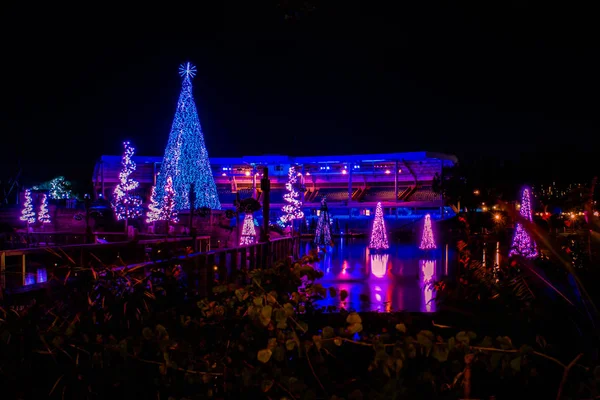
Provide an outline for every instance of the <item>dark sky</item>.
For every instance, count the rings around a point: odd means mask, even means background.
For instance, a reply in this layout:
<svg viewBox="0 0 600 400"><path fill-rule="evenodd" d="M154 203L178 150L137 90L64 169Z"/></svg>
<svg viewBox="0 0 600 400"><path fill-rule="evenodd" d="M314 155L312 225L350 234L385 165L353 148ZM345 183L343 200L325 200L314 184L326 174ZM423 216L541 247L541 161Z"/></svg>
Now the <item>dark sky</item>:
<svg viewBox="0 0 600 400"><path fill-rule="evenodd" d="M3 11L0 121L3 178L13 173L20 159L25 181L33 182L60 174L76 180L89 179L94 161L102 154L120 154L122 140L131 139L140 155L163 155L180 88L178 65L189 60L197 66L194 92L210 156L230 156L269 153L298 155L410 151L426 150L453 153L465 160L508 159L512 164L527 160L545 161L528 172L543 170L548 176L590 166L597 169L598 146L592 144L599 131L598 29L592 10L540 5L528 1L482 2L402 2L395 8L377 6L381 2L329 1L272 1L252 2L213 1L209 7L193 9L178 3L175 10L118 9L102 10L15 9Z"/></svg>

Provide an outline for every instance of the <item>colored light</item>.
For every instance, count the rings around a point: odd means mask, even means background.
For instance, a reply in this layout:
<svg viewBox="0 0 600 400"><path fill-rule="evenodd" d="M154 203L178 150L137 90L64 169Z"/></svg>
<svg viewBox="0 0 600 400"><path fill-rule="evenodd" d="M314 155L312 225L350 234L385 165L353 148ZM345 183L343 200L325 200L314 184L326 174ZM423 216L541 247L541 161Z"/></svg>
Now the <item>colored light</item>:
<svg viewBox="0 0 600 400"><path fill-rule="evenodd" d="M296 171L295 167L293 166L288 169L288 180L285 186L287 192L283 195L283 199L287 204L282 207L282 211L284 214L280 217L280 221L283 226L292 225L293 220L305 218L302 209L302 202L299 198L300 194L298 190L301 186L302 182L302 175Z"/></svg>
<svg viewBox="0 0 600 400"><path fill-rule="evenodd" d="M331 228L331 222L327 204L325 196L321 201L321 208L319 214L319 218L317 224L314 241L315 244L322 246L330 245L332 243Z"/></svg>
<svg viewBox="0 0 600 400"><path fill-rule="evenodd" d="M150 203L148 206L148 211L146 215L147 217L146 222L151 223L159 220L161 211L160 212L160 207L159 203L157 199L156 190L156 186L152 186L151 192Z"/></svg>
<svg viewBox="0 0 600 400"><path fill-rule="evenodd" d="M166 182L165 188L165 193L159 216L160 220L167 221L173 223L178 223L178 212L175 208L175 202L176 192L174 191L172 178L168 175Z"/></svg>
<svg viewBox="0 0 600 400"><path fill-rule="evenodd" d="M22 210L20 220L28 223L26 224L31 224L35 223L36 219L36 215L33 206L32 194L30 189L25 189L25 199Z"/></svg>
<svg viewBox="0 0 600 400"><path fill-rule="evenodd" d="M221 205L218 197L216 185L213 176L201 126L192 92L191 78L195 75L196 68L190 63L180 65L180 74L183 78L182 86L173 122L161 167L161 173L157 177L156 187L157 198L162 199L165 195L166 178L171 175L175 197L175 210L190 209L189 199L190 185L194 184L196 209L207 207L211 209L220 209Z"/></svg>
<svg viewBox="0 0 600 400"><path fill-rule="evenodd" d="M48 196L45 194L42 195L42 200L40 206L38 216L38 221L42 223L43 224L47 224L51 222L50 213L49 215L48 208Z"/></svg>
<svg viewBox="0 0 600 400"><path fill-rule="evenodd" d="M122 167L119 177L119 183L115 188L113 192L113 199L112 206L118 220L132 219L141 216L143 211L141 198L133 193L139 186L139 182L131 178L131 174L136 170L136 165L132 158L135 150L130 144L130 142L123 142L124 150L121 163Z"/></svg>
<svg viewBox="0 0 600 400"><path fill-rule="evenodd" d="M377 250L387 249L389 248L389 244L387 236L385 224L381 202L378 202L376 208L370 241L369 248Z"/></svg>
<svg viewBox="0 0 600 400"><path fill-rule="evenodd" d="M251 174L251 172L249 171L245 171L245 176L250 176Z"/></svg>
<svg viewBox="0 0 600 400"><path fill-rule="evenodd" d="M370 254L371 262L371 272L374 276L378 278L384 278L387 272L387 267L389 259L389 254Z"/></svg>
<svg viewBox="0 0 600 400"><path fill-rule="evenodd" d="M249 245L254 243L256 238L256 232L254 222L253 213L246 213L244 218L241 236L240 239L240 246Z"/></svg>
<svg viewBox="0 0 600 400"><path fill-rule="evenodd" d="M536 243L526 231L521 223L517 222L515 231L509 256L520 255L527 258L535 258L538 254ZM524 188L522 194L522 198L520 210L520 215L528 221L532 222L532 211L530 195L530 191L528 188Z"/></svg>
<svg viewBox="0 0 600 400"><path fill-rule="evenodd" d="M434 249L437 247L435 243L433 234L430 214L425 214L424 222L421 242L419 248L423 250L427 250Z"/></svg>
<svg viewBox="0 0 600 400"><path fill-rule="evenodd" d="M385 169L385 174L390 174L391 172L388 168L386 171Z"/></svg>

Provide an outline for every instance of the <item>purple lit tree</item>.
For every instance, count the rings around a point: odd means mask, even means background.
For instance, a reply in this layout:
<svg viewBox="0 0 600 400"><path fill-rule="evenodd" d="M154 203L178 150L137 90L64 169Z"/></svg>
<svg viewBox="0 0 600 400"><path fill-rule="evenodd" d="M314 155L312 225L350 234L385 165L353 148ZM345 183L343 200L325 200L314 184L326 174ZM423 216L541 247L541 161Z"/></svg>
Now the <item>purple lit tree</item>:
<svg viewBox="0 0 600 400"><path fill-rule="evenodd" d="M168 176L166 182L164 189L165 196L164 194L163 203L160 212L159 219L165 221L169 223L178 223L178 213L175 207L176 192L173 187L173 182L170 176Z"/></svg>
<svg viewBox="0 0 600 400"><path fill-rule="evenodd" d="M192 184L194 184L195 202L194 209L200 209L204 208L217 209L221 208L213 175L192 91L191 78L195 77L196 69L190 62L180 65L179 73L183 78L182 88L167 145L165 151L160 173L157 177L156 188L158 198L162 199L165 195L166 177L172 177L175 194L175 210L190 209L189 193Z"/></svg>
<svg viewBox="0 0 600 400"><path fill-rule="evenodd" d="M535 242L527 232L521 222L517 222L513 238L511 249L509 253L509 257L517 255L520 255L527 258L534 258L538 256L537 246ZM528 221L532 222L532 208L531 204L530 191L528 188L524 188L522 194L520 213L521 217Z"/></svg>
<svg viewBox="0 0 600 400"><path fill-rule="evenodd" d="M47 224L51 222L51 219L48 208L48 198L47 194L44 193L42 196L42 200L40 206L38 216L37 218L39 222L43 224Z"/></svg>
<svg viewBox="0 0 600 400"><path fill-rule="evenodd" d="M244 218L242 232L240 238L240 246L248 245L254 243L256 238L256 232L254 222L253 213L246 213Z"/></svg>
<svg viewBox="0 0 600 400"><path fill-rule="evenodd" d="M381 202L378 202L376 208L370 241L369 248L375 250L383 250L389 248L389 244L387 236L385 224Z"/></svg>
<svg viewBox="0 0 600 400"><path fill-rule="evenodd" d="M141 216L143 211L141 198L133 193L139 186L139 182L131 178L131 174L136 170L136 164L132 159L135 149L131 146L130 142L123 142L124 150L121 163L122 169L119 175L119 183L115 188L113 194L113 200L112 204L117 220L123 220L127 221L134 218Z"/></svg>
<svg viewBox="0 0 600 400"><path fill-rule="evenodd" d="M36 219L36 214L34 210L33 203L32 195L30 189L25 189L25 199L22 210L20 220L21 220L27 223L27 225L35 223Z"/></svg>
<svg viewBox="0 0 600 400"><path fill-rule="evenodd" d="M321 201L321 207L319 213L319 217L316 228L315 235L314 243L319 246L326 246L332 244L331 227L331 221L326 200L324 196Z"/></svg>
<svg viewBox="0 0 600 400"><path fill-rule="evenodd" d="M433 233L430 214L425 214L423 229L421 241L419 248L425 250L436 249L436 246L434 238Z"/></svg>
<svg viewBox="0 0 600 400"><path fill-rule="evenodd" d="M284 227L285 226L291 225L295 219L301 219L305 216L301 208L303 202L299 199L300 195L298 191L299 182L298 181L301 176L294 166L290 166L288 173L288 180L285 186L287 191L283 197L284 200L287 204L282 207L283 214L280 219Z"/></svg>

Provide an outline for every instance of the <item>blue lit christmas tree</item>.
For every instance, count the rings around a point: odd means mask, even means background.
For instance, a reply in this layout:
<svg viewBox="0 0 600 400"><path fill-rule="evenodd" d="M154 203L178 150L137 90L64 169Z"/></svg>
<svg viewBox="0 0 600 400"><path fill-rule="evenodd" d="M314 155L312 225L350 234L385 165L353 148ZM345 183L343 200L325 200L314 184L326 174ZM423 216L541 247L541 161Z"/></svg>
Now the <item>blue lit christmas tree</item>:
<svg viewBox="0 0 600 400"><path fill-rule="evenodd" d="M196 70L190 62L180 65L179 72L183 79L182 88L179 98L176 111L164 156L160 173L157 177L156 192L158 199L163 199L165 195L166 180L168 176L172 177L175 194L175 210L190 209L189 199L190 185L195 183L195 209L206 207L213 209L220 209L221 207L198 115L192 92L192 86L191 79L195 76Z"/></svg>
<svg viewBox="0 0 600 400"><path fill-rule="evenodd" d="M332 244L331 225L330 215L328 209L327 202L324 196L321 201L321 206L319 216L315 233L314 243L318 246L327 246Z"/></svg>

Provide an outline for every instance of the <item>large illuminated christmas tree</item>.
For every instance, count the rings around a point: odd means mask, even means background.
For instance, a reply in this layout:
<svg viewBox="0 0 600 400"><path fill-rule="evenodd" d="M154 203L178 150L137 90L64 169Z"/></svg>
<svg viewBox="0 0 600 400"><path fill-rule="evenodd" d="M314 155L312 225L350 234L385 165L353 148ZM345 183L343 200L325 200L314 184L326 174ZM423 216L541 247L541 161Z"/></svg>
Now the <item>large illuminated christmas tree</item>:
<svg viewBox="0 0 600 400"><path fill-rule="evenodd" d="M319 217L316 228L315 235L314 243L320 246L326 246L332 244L331 227L331 221L326 200L324 196L321 201L321 207L319 213Z"/></svg>
<svg viewBox="0 0 600 400"><path fill-rule="evenodd" d="M163 160L160 173L157 177L156 190L159 199L164 198L166 181L168 176L172 177L175 194L175 210L190 209L189 198L191 184L194 184L195 198L195 209L206 207L213 209L220 209L221 207L198 115L192 92L192 85L191 80L195 75L197 69L189 62L180 66L179 72L183 79L182 88Z"/></svg>
<svg viewBox="0 0 600 400"><path fill-rule="evenodd" d="M121 163L122 167L119 177L119 183L115 188L113 192L113 199L112 206L118 220L127 220L141 216L143 211L141 198L135 194L135 190L139 187L139 182L131 177L132 173L136 170L136 164L132 159L135 149L131 146L130 142L123 142L124 150Z"/></svg>
<svg viewBox="0 0 600 400"><path fill-rule="evenodd" d="M38 221L42 223L43 224L47 224L51 222L51 219L48 208L48 196L45 194L42 195L42 200L40 206L38 216Z"/></svg>
<svg viewBox="0 0 600 400"><path fill-rule="evenodd" d="M240 246L248 245L254 243L256 238L256 233L253 215L252 213L246 213L244 218L242 232L240 238Z"/></svg>
<svg viewBox="0 0 600 400"><path fill-rule="evenodd" d="M369 248L375 250L380 250L389 249L389 244L385 224L381 202L377 202L376 210L373 224Z"/></svg>
<svg viewBox="0 0 600 400"><path fill-rule="evenodd" d="M283 199L287 204L282 207L283 215L279 218L284 226L291 225L295 219L301 219L305 216L302 210L302 202L300 199L300 194L298 190L302 183L298 181L302 176L296 169L294 166L290 166L288 173L288 180L285 186L287 192L284 194Z"/></svg>
<svg viewBox="0 0 600 400"><path fill-rule="evenodd" d="M430 214L426 214L424 220L422 236L421 241L419 248L423 250L428 250L435 249L436 246L433 234Z"/></svg>
<svg viewBox="0 0 600 400"><path fill-rule="evenodd" d="M27 222L27 225L35 223L36 219L36 214L34 210L33 203L32 195L30 189L25 189L25 199L22 210L20 220Z"/></svg>
<svg viewBox="0 0 600 400"><path fill-rule="evenodd" d="M520 255L529 258L535 258L538 254L537 247L535 242L524 228L521 222L517 222L510 252L509 251L509 256ZM523 188L522 197L520 210L520 214L522 218L528 221L532 222L532 208L531 204L530 191L528 188Z"/></svg>

